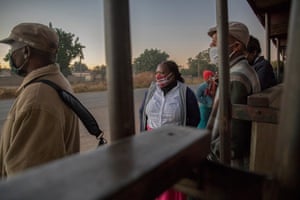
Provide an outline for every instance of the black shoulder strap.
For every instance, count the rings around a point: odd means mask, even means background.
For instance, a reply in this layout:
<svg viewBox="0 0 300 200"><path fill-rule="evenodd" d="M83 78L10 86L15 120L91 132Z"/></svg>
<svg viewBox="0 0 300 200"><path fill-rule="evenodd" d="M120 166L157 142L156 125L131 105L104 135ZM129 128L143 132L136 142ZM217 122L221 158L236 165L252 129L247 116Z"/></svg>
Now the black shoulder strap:
<svg viewBox="0 0 300 200"><path fill-rule="evenodd" d="M42 82L50 86L55 89L60 97L64 103L72 109L80 119L86 128L89 132L91 134L95 136L100 140L99 144L106 143L104 140L103 136L103 132L99 127L97 123L97 122L93 116L87 109L76 97L53 82L49 80L43 79L39 79L41 80L34 80L26 84L24 87L32 83L38 82Z"/></svg>

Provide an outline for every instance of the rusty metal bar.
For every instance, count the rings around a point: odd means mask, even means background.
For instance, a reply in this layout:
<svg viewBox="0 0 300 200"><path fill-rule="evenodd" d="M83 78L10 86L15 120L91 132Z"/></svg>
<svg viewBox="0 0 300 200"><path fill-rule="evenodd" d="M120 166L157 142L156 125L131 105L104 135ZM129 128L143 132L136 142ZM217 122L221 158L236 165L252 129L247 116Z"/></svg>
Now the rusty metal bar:
<svg viewBox="0 0 300 200"><path fill-rule="evenodd" d="M281 107L285 109L281 112L280 121L276 157L278 167L276 173L279 181L280 187L279 199L300 199L300 133L300 125L299 121L300 111L300 88L298 82L299 82L300 66L299 50L300 44L300 20L299 16L300 12L300 1L294 0L291 6L291 12L288 36L287 65L285 73L283 97Z"/></svg>
<svg viewBox="0 0 300 200"><path fill-rule="evenodd" d="M129 17L129 5L128 0L104 0L104 9L105 31L106 62L108 66L108 92L109 118L111 142L135 134L135 129L134 117L133 88L131 58L130 26Z"/></svg>
<svg viewBox="0 0 300 200"><path fill-rule="evenodd" d="M265 15L265 48L266 56L265 54L266 59L270 61L270 37L269 39L270 33L270 18L269 13L266 12Z"/></svg>
<svg viewBox="0 0 300 200"><path fill-rule="evenodd" d="M229 165L231 160L230 153L230 110L229 87L229 71L228 48L228 11L227 0L216 0L217 17L216 15L217 23L217 33L218 41L217 39L218 45L217 43L218 48L219 60L219 75L220 73L219 80L219 117L220 125L219 129L220 135L220 156L221 162Z"/></svg>
<svg viewBox="0 0 300 200"><path fill-rule="evenodd" d="M277 43L277 68L276 73L277 77L276 75L277 81L279 80L280 72L280 67L281 63L280 60L281 62L280 58L281 46L280 48L281 44L280 40L278 37L276 41Z"/></svg>

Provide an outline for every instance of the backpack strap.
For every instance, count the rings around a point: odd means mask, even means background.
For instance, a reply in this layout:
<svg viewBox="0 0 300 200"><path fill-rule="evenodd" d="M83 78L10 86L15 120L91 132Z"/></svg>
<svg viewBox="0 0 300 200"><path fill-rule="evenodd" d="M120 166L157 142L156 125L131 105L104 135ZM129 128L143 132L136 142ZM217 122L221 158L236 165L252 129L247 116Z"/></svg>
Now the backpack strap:
<svg viewBox="0 0 300 200"><path fill-rule="evenodd" d="M103 137L103 132L99 127L97 123L97 122L93 116L87 109L76 97L53 82L49 80L44 79L40 79L38 80L33 80L28 83L24 86L24 88L30 84L32 83L41 82L46 84L56 90L59 96L66 105L73 110L82 122L90 134L96 136L96 138L100 140L98 145L104 144L107 142L106 141Z"/></svg>

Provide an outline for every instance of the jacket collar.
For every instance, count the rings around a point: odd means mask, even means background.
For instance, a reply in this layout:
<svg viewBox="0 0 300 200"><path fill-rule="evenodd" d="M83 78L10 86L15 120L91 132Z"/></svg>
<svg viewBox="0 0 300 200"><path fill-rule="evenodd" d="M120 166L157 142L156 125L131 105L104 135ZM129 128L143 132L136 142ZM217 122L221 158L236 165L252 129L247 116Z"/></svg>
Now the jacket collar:
<svg viewBox="0 0 300 200"><path fill-rule="evenodd" d="M229 63L230 69L232 67L237 63L242 60L246 59L247 58L243 55L241 55L237 57L230 61Z"/></svg>
<svg viewBox="0 0 300 200"><path fill-rule="evenodd" d="M31 81L40 77L45 76L51 74L55 74L60 72L60 69L58 64L52 64L45 66L32 71L25 77L22 83L18 89L17 90L17 95L22 91L25 85Z"/></svg>

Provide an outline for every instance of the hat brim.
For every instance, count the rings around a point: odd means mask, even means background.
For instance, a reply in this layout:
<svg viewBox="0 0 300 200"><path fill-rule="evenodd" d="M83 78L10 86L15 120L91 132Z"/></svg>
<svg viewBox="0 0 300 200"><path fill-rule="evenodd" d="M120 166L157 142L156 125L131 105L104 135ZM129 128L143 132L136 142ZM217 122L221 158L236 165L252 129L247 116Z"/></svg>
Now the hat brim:
<svg viewBox="0 0 300 200"><path fill-rule="evenodd" d="M11 44L15 42L15 40L11 38L6 38L2 40L0 40L0 43Z"/></svg>
<svg viewBox="0 0 300 200"><path fill-rule="evenodd" d="M217 28L215 27L213 27L209 29L208 34L211 38L212 37L214 33L218 32L217 31Z"/></svg>

